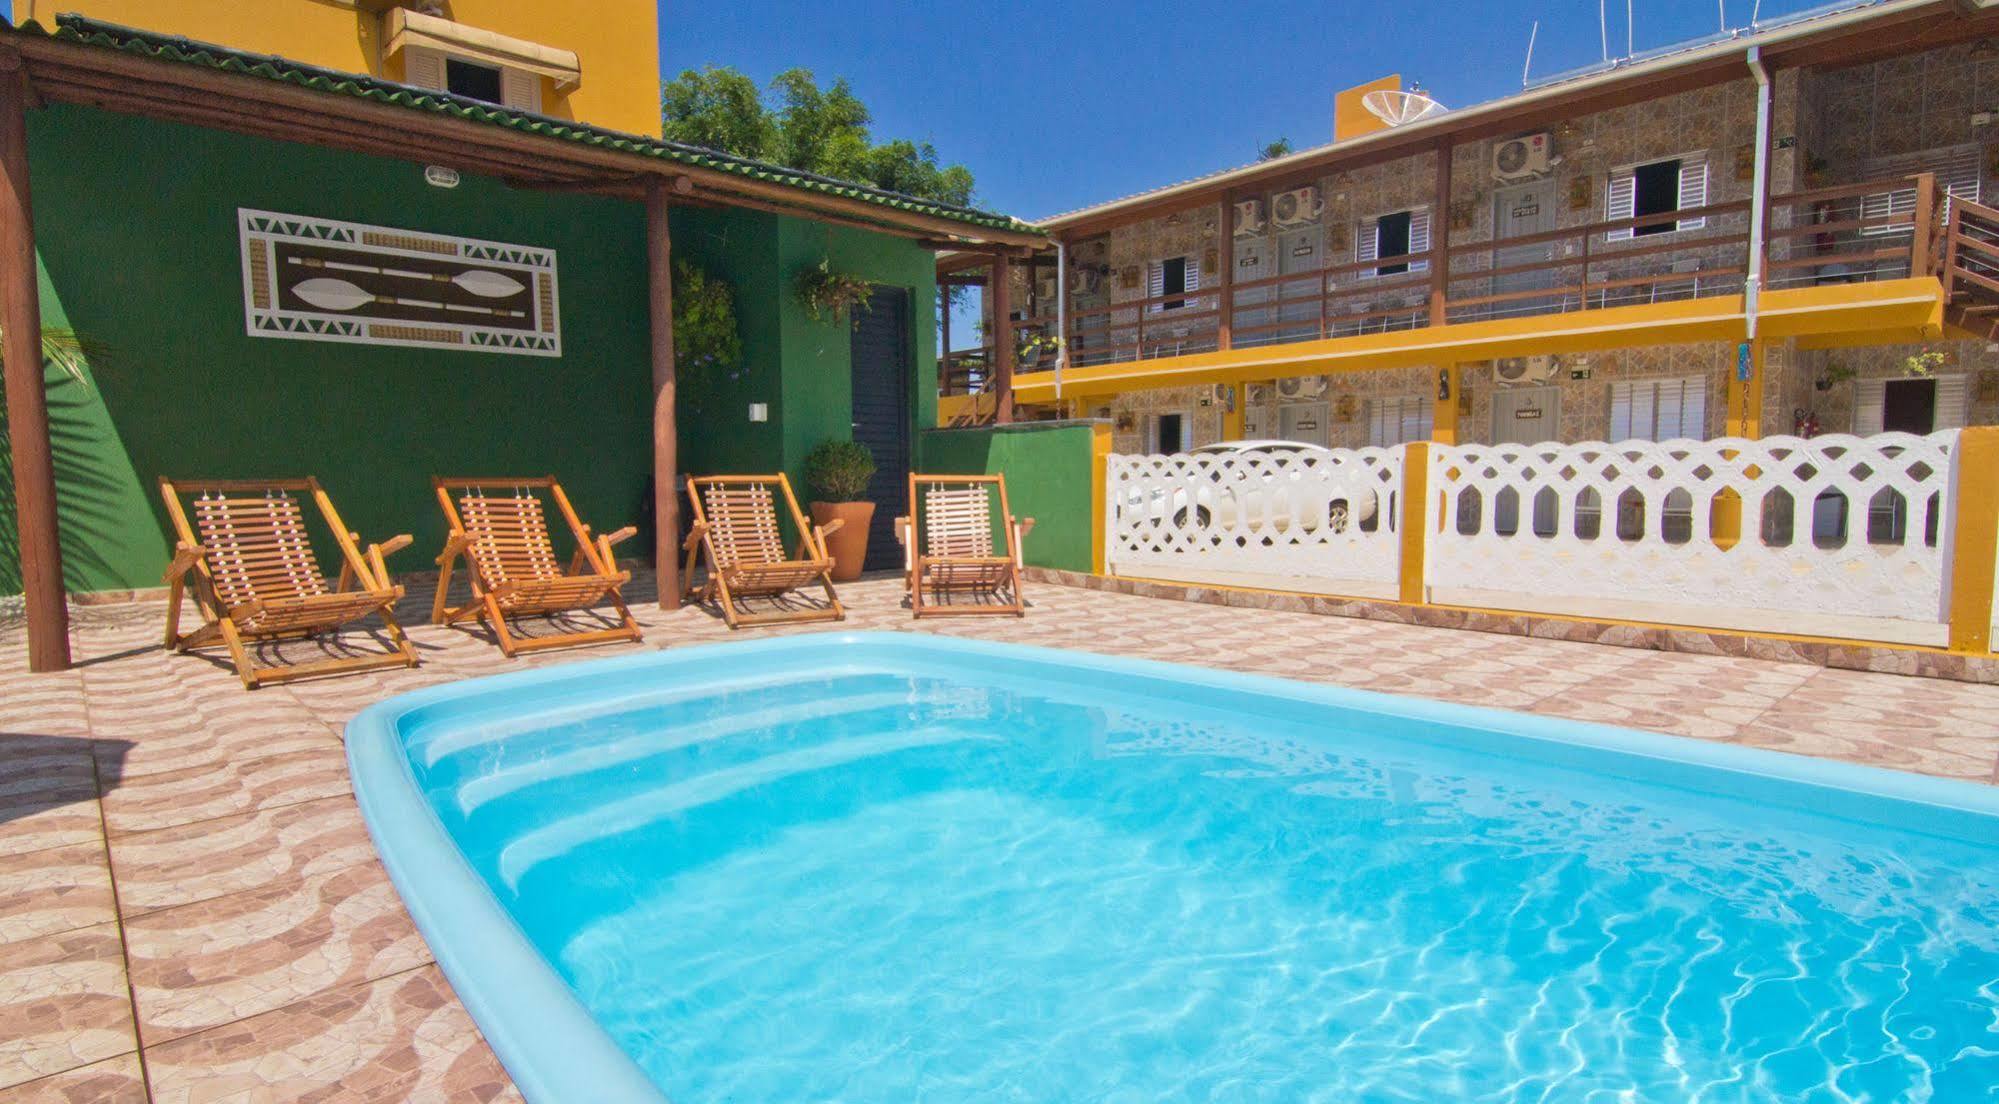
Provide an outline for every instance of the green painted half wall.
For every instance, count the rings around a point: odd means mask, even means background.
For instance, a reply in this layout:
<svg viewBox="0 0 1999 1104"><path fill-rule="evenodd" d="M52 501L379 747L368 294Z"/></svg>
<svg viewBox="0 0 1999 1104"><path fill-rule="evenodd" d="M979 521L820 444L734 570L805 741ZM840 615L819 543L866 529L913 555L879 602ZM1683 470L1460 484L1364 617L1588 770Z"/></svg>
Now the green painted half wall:
<svg viewBox="0 0 1999 1104"><path fill-rule="evenodd" d="M396 573L429 569L444 529L429 477L557 474L585 520L601 531L644 520L650 474L650 377L643 207L634 202L518 189L468 174L454 190L427 186L420 165L147 120L65 104L30 114L30 152L45 324L74 328L101 347L82 383L51 371L49 389L66 581L76 592L158 586L168 549L156 478L319 476L348 522L368 542L409 531L417 543L390 562ZM901 239L748 211L683 208L673 212L674 250L734 285L745 354L740 370L722 379L682 380L681 465L688 472L789 470L796 479L805 450L850 426L848 342L843 327L810 321L792 293L796 267L820 261L913 291L914 425L934 418L933 293L930 252ZM549 247L558 253L564 354L557 358L247 337L235 217L242 206ZM11 477L0 488L0 594L19 591ZM749 403L768 403L769 422L749 422Z"/></svg>

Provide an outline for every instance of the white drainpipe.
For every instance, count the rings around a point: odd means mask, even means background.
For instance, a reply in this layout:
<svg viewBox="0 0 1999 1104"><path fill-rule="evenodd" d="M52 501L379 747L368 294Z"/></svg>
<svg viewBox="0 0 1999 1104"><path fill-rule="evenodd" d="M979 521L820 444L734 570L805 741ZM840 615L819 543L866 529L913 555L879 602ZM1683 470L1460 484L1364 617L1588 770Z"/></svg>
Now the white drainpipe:
<svg viewBox="0 0 1999 1104"><path fill-rule="evenodd" d="M1057 300L1057 355L1055 367L1055 394L1059 403L1062 393L1062 372L1068 361L1068 348L1066 342L1067 327L1066 248L1065 244L1059 237L1056 241L1057 269L1056 296Z"/></svg>
<svg viewBox="0 0 1999 1104"><path fill-rule="evenodd" d="M1751 46L1747 52L1747 63L1757 83L1757 99L1753 175L1753 194L1750 218L1749 247L1745 285L1745 309L1748 339L1757 338L1762 285L1764 277L1765 216L1769 195L1769 158L1772 86L1770 76L1760 57L1760 46Z"/></svg>

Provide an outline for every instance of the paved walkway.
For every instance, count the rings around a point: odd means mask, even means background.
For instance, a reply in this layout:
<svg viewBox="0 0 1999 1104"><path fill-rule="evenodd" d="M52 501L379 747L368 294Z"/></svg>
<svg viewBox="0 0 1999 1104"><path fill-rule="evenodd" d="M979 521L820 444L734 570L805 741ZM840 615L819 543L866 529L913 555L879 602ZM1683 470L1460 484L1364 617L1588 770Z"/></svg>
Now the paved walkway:
<svg viewBox="0 0 1999 1104"><path fill-rule="evenodd" d="M461 630L414 627L424 667L245 692L226 666L161 651L162 603L83 609L75 632L80 668L55 676L27 676L20 626L0 626L0 1104L42 1101L518 1100L518 1096L435 967L378 864L349 792L339 728L360 707L391 693L475 675L731 636L708 611L642 612L646 644L509 661L480 637ZM848 586L849 628L923 630L1187 662L1594 720L1999 784L1999 687L1160 600L1043 585L1031 589L1028 618L910 622L893 579ZM406 610L427 610L428 594L411 594Z"/></svg>

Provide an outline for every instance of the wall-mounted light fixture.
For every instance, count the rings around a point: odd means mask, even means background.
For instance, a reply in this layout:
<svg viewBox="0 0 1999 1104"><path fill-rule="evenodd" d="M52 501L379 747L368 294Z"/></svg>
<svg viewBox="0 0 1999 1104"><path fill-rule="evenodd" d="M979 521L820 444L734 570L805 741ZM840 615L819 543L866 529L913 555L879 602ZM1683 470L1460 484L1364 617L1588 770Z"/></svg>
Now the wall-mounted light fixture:
<svg viewBox="0 0 1999 1104"><path fill-rule="evenodd" d="M461 181L461 175L455 168L437 165L426 165L424 169L424 180L431 186L448 189L457 187Z"/></svg>
<svg viewBox="0 0 1999 1104"><path fill-rule="evenodd" d="M753 423L763 423L768 421L768 403L748 403L748 420Z"/></svg>

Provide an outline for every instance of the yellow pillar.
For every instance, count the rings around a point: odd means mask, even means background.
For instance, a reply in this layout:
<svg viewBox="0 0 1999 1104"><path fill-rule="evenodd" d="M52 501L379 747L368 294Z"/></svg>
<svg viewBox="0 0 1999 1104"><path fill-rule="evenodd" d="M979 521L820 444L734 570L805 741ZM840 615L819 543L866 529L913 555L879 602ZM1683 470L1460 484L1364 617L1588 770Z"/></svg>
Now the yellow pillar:
<svg viewBox="0 0 1999 1104"><path fill-rule="evenodd" d="M1450 364L1437 369L1438 383L1434 408L1432 441L1443 444L1458 444L1459 389L1462 385L1462 375L1458 365Z"/></svg>
<svg viewBox="0 0 1999 1104"><path fill-rule="evenodd" d="M1091 459L1091 495L1092 573L1101 576L1107 574L1108 505L1107 482L1107 461L1112 449L1113 437L1111 425L1097 423L1092 426Z"/></svg>
<svg viewBox="0 0 1999 1104"><path fill-rule="evenodd" d="M1428 600L1424 583L1426 540L1431 527L1428 518L1428 472L1430 443L1412 442L1405 445L1403 484L1401 494L1402 516L1399 600L1406 604L1423 604Z"/></svg>
<svg viewBox="0 0 1999 1104"><path fill-rule="evenodd" d="M1742 368L1745 355L1739 346L1736 361L1729 369L1724 435L1752 440L1760 438L1762 401L1767 355L1765 340L1758 338L1746 343L1747 379ZM1715 544L1725 550L1740 542L1742 531L1742 497L1732 489L1723 489L1712 506L1711 528Z"/></svg>
<svg viewBox="0 0 1999 1104"><path fill-rule="evenodd" d="M1983 426L1963 429L1959 438L1951 485L1951 502L1954 512L1949 551L1949 649L1954 652L1985 654L1992 652L1991 630L1994 599L1995 567L1999 565L1999 427Z"/></svg>

